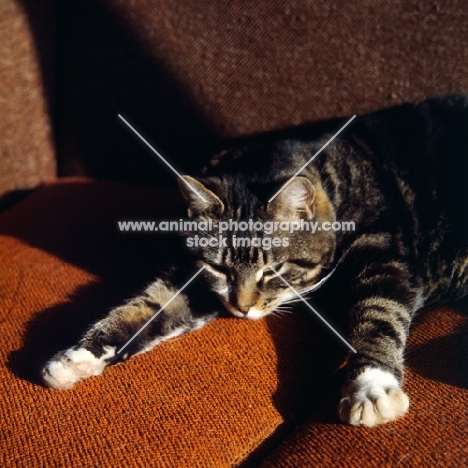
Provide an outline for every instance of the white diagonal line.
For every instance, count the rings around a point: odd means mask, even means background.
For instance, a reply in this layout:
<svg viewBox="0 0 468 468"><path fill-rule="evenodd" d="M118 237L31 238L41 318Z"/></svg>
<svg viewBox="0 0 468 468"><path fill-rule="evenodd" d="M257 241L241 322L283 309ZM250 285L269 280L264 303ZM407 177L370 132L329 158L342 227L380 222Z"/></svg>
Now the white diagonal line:
<svg viewBox="0 0 468 468"><path fill-rule="evenodd" d="M118 114L118 116L137 136L157 155L176 175L196 194L202 201L207 202L207 201L190 183L186 181L176 169L156 150L150 144L121 114Z"/></svg>
<svg viewBox="0 0 468 468"><path fill-rule="evenodd" d="M342 341L355 353L357 353L356 349L349 344L333 326L328 323L302 296L299 292L298 292L279 274L274 268L270 266L270 269L274 271L274 272L288 287L290 289L298 296L298 298L302 300L309 309L313 312L339 337L341 341Z"/></svg>
<svg viewBox="0 0 468 468"><path fill-rule="evenodd" d="M340 133L347 127L356 116L357 115L353 115L340 129L340 130L333 135L328 141L328 142L321 147L299 170L267 201L270 202L294 180L302 171L308 165L313 161L315 157L323 151L336 137Z"/></svg>
<svg viewBox="0 0 468 468"><path fill-rule="evenodd" d="M197 273L190 278L183 287L178 290L176 294L169 299L146 323L116 352L119 354L140 334L160 313L181 293L206 267L204 266L199 269Z"/></svg>

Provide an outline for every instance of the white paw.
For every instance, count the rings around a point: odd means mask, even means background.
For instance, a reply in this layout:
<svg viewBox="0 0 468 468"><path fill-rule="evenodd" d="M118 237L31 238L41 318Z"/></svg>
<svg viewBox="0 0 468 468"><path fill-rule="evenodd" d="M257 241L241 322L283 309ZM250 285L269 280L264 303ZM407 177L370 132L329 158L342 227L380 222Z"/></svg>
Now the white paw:
<svg viewBox="0 0 468 468"><path fill-rule="evenodd" d="M357 426L364 426L371 427L393 421L406 413L409 407L409 398L401 389L395 377L390 373L379 369L371 368L366 368L356 379L348 384L343 390L343 397L339 403L338 412L339 418L345 422Z"/></svg>
<svg viewBox="0 0 468 468"><path fill-rule="evenodd" d="M100 375L108 364L107 360L115 355L115 348L107 346L103 348L105 352L101 357L97 358L94 354L84 348L71 348L65 351L59 353L46 363L41 373L44 383L51 388L62 390L70 389L78 382L92 376Z"/></svg>

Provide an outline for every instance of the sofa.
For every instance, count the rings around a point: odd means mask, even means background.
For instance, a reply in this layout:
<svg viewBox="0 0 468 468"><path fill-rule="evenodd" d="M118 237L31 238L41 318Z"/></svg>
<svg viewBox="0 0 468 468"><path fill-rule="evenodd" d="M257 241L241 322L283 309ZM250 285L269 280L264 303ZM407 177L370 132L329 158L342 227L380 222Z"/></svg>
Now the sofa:
<svg viewBox="0 0 468 468"><path fill-rule="evenodd" d="M72 345L91 322L145 287L161 266L183 254L171 234L119 233L117 222L126 219L173 219L185 210L174 175L117 116L122 115L181 173L194 173L217 148L243 139L362 113L442 94L468 90L468 12L462 2L360 0L356 2L310 1L231 2L151 0L84 0L77 2L6 0L0 3L0 148L0 326L2 340L0 367L0 467L331 467L468 467L468 308L465 303L427 308L417 313L408 346L404 387L411 401L409 414L396 422L369 429L343 425L336 414L347 349L307 310L252 322L223 315L200 330L166 341L150 352L107 369L102 376L90 378L69 391L54 391L43 386L38 375L42 364L57 351Z"/></svg>

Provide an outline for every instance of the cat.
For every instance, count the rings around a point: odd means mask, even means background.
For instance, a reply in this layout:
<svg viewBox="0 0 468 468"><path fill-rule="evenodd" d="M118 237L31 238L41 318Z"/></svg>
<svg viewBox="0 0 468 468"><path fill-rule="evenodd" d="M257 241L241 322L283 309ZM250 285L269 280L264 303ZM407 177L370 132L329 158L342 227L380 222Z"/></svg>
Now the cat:
<svg viewBox="0 0 468 468"><path fill-rule="evenodd" d="M74 347L58 353L43 366L42 377L45 384L55 389L69 389L82 380L102 373L105 367L149 350L162 341L203 326L225 309L236 317L258 320L297 298L293 290L305 296L326 278L324 290L331 292L329 299L347 321L350 352L338 413L340 420L353 425L370 427L392 421L405 414L409 407L409 399L402 389L405 345L414 313L425 305L461 299L468 291L468 169L468 94L433 98L417 104L408 103L358 117L295 177L296 172L333 136L329 130L319 135L279 139L271 138L255 144L241 145L218 152L198 177L184 176L179 185L188 207L189 220L199 222L232 223L233 230L198 230L197 234L204 242L193 243L194 232L183 232L183 239L187 239L187 264L170 267L139 296L112 310L106 317L94 324ZM270 236L260 231L235 229L237 223L249 220L265 223L316 222L318 226L332 225L341 220L352 220L356 230L276 231ZM196 270L203 287L188 287L176 295L183 282ZM250 239L243 246L237 245L235 236ZM278 239L275 245L261 243L271 236ZM159 309L170 300L164 311Z"/></svg>

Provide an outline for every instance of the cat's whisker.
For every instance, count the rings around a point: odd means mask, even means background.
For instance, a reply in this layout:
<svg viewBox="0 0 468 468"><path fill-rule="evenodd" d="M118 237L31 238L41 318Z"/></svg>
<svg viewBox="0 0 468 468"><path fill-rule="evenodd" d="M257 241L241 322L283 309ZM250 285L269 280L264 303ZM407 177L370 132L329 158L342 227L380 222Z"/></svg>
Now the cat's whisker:
<svg viewBox="0 0 468 468"><path fill-rule="evenodd" d="M293 309L292 311L289 307L285 307L281 305L278 305L272 312L273 314L277 316L281 316L283 317L289 314L293 313Z"/></svg>
<svg viewBox="0 0 468 468"><path fill-rule="evenodd" d="M275 310L273 311L272 311L270 315L280 318L284 318L285 316L285 314L280 311Z"/></svg>
<svg viewBox="0 0 468 468"><path fill-rule="evenodd" d="M283 302L282 304L293 304L298 302L302 302L302 300L298 298L294 298L296 299L291 299Z"/></svg>

